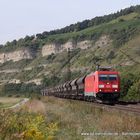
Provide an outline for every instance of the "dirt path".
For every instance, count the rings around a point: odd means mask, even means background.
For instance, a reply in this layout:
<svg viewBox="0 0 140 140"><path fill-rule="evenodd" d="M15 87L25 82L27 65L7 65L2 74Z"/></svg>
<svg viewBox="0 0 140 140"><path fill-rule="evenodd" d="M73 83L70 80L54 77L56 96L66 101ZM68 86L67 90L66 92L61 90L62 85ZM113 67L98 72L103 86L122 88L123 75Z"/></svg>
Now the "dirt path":
<svg viewBox="0 0 140 140"><path fill-rule="evenodd" d="M18 103L10 107L6 108L7 109L11 109L18 108L25 104L25 103L29 101L29 98L25 98Z"/></svg>

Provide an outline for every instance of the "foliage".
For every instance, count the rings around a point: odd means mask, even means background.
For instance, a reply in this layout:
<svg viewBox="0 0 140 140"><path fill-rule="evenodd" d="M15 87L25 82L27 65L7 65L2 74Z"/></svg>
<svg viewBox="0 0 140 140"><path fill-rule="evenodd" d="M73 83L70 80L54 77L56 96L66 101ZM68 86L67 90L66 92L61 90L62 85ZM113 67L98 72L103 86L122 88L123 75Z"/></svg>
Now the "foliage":
<svg viewBox="0 0 140 140"><path fill-rule="evenodd" d="M48 123L45 117L46 116L40 115L42 114L32 113L28 111L24 111L26 110L24 109L21 110L17 112L9 111L0 111L0 138L4 140L4 139L13 140L49 140L49 137L54 136L57 131L58 131L58 127L57 123Z"/></svg>
<svg viewBox="0 0 140 140"><path fill-rule="evenodd" d="M129 89L127 95L125 97L126 100L129 101L138 101L139 103L140 99L140 79L139 81L134 83Z"/></svg>
<svg viewBox="0 0 140 140"><path fill-rule="evenodd" d="M44 67L42 66L35 66L37 67L32 67L32 69L28 70L24 70L17 75L16 77L17 79L21 79L23 81L29 81L31 79L35 79L33 78L37 77L38 74L40 74L38 73L42 71Z"/></svg>
<svg viewBox="0 0 140 140"><path fill-rule="evenodd" d="M54 75L50 76L52 77L46 77L45 75L42 81L43 85L49 87L50 86L54 86L58 84L60 80L60 78L58 76Z"/></svg>
<svg viewBox="0 0 140 140"><path fill-rule="evenodd" d="M16 62L11 61L13 60L9 61L8 61L2 64L0 64L0 70L11 69L16 69L14 68L18 69L26 67L31 61L32 60L29 60L25 59L27 60L24 59Z"/></svg>
<svg viewBox="0 0 140 140"><path fill-rule="evenodd" d="M140 85L139 87L140 81L139 82L140 76L140 74L138 73L126 73L122 75L121 78L121 97L123 100L130 101L140 101Z"/></svg>
<svg viewBox="0 0 140 140"><path fill-rule="evenodd" d="M121 28L117 28L112 31L111 30L111 34L110 32L112 38L114 41L114 45L117 47L121 46L131 39L137 32L139 32L134 24L132 25L133 24L129 25L124 26L126 27ZM127 21L126 23L128 24L130 22Z"/></svg>
<svg viewBox="0 0 140 140"><path fill-rule="evenodd" d="M29 93L27 94L36 93L40 93L41 86L37 86L36 84L32 83L27 84L21 83L17 84L11 83L7 84L6 84L2 87L1 92L4 94L14 93L15 94L20 94Z"/></svg>
<svg viewBox="0 0 140 140"><path fill-rule="evenodd" d="M121 76L121 92L122 94L121 93L122 96L126 95L130 87L133 85L134 81L134 75L131 73L129 73L125 75L123 76L125 77Z"/></svg>
<svg viewBox="0 0 140 140"><path fill-rule="evenodd" d="M48 55L47 59L50 63L51 62L55 59L55 56L53 52L52 54Z"/></svg>

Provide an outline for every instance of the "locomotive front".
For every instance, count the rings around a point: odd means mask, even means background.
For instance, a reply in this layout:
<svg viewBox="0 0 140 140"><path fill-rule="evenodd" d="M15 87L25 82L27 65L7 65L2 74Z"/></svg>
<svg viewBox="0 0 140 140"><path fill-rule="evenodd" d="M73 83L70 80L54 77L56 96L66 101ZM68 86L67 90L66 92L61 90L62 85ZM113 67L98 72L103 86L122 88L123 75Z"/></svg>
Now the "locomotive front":
<svg viewBox="0 0 140 140"><path fill-rule="evenodd" d="M94 84L98 84L98 85L96 93L96 97L103 100L108 100L117 101L120 96L120 80L118 72L112 71L98 71L97 74L97 83Z"/></svg>
<svg viewBox="0 0 140 140"><path fill-rule="evenodd" d="M104 70L106 71L99 71L101 70L97 71L88 75L87 76L85 79L85 96L91 96L97 99L97 100L104 101L113 101L113 102L118 100L120 96L120 80L118 72L114 71L110 71Z"/></svg>

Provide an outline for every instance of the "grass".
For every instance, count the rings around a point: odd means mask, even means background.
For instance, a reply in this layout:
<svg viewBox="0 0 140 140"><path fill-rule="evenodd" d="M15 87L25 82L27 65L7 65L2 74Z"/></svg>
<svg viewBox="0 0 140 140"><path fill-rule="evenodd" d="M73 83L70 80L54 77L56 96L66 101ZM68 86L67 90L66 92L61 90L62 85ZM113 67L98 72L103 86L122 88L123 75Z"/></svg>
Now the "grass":
<svg viewBox="0 0 140 140"><path fill-rule="evenodd" d="M0 97L0 108L5 108L10 107L16 104L22 100L22 98L10 97Z"/></svg>
<svg viewBox="0 0 140 140"><path fill-rule="evenodd" d="M95 140L139 140L140 136L128 136L130 135L124 136L121 134L126 133L133 133L140 132L140 117L136 115L114 110L109 110L102 108L93 106L95 105L87 102L71 100L63 99L52 97L44 97L40 99L42 100L33 99L26 103L23 107L25 110L31 113L35 113L42 114L47 118L47 121L45 125L48 123L54 123L58 124L58 130L52 140ZM12 98L2 97L1 99L0 97L0 102L5 104L9 103L13 103L13 104L19 101L17 98ZM118 133L118 136L102 136L106 133L111 133L113 134ZM96 136L92 134L100 134L98 133L102 133L103 134L101 135ZM91 133L92 135L91 136L85 135L84 134L88 133L87 134Z"/></svg>
<svg viewBox="0 0 140 140"><path fill-rule="evenodd" d="M20 69L25 67L29 64L31 64L29 63L33 60L26 60L25 59L15 62L11 61L13 60L9 61L5 62L7 63L0 64L0 70L11 69Z"/></svg>
<svg viewBox="0 0 140 140"><path fill-rule="evenodd" d="M133 40L131 40L122 47L118 49L115 53L115 57L111 60L113 64L125 64L127 62L133 65L137 63L133 62L135 61L139 63L140 63L139 58L140 60L140 50L139 46L140 40L140 36L135 37Z"/></svg>
<svg viewBox="0 0 140 140"><path fill-rule="evenodd" d="M70 100L61 99L53 97L43 97L43 101L45 105L46 109L46 114L48 117L49 121L56 122L58 122L59 126L59 131L57 135L58 140L66 140L64 139L71 140L86 140L84 139L91 140L95 139L104 140L126 140L124 139L130 140L134 140L132 139L138 140L140 137L136 136L126 136L126 137L121 135L123 131L124 132L138 132L140 131L140 127L139 125L140 121L140 117L130 114L126 114L122 112L116 111L111 111L100 108L95 107L92 103ZM93 132L101 133L105 132L118 133L120 134L117 136L82 136L81 133L94 133Z"/></svg>
<svg viewBox="0 0 140 140"><path fill-rule="evenodd" d="M127 20L132 20L133 19L139 15L139 14L134 12L132 13L131 13L127 15L118 17L118 18L111 21L108 23L113 23L111 24L118 22L119 22L120 19L126 20L129 21Z"/></svg>
<svg viewBox="0 0 140 140"><path fill-rule="evenodd" d="M31 70L23 71L17 74L16 77L17 79L21 79L22 81L26 81L36 78L36 77L40 71L41 72L43 70L43 66L39 66L41 67L33 67Z"/></svg>
<svg viewBox="0 0 140 140"><path fill-rule="evenodd" d="M33 99L31 100L24 105L25 108L31 112L38 113L45 114L46 110L45 112L45 106L43 102L39 100L35 99Z"/></svg>

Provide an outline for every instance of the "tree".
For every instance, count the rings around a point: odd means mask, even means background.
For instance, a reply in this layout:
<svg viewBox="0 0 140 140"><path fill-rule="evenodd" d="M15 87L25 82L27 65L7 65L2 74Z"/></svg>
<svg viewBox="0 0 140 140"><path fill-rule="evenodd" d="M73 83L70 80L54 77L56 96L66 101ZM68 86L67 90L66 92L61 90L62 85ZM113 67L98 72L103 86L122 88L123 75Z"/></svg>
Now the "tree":
<svg viewBox="0 0 140 140"><path fill-rule="evenodd" d="M130 88L128 92L128 93L125 98L130 101L138 101L139 103L140 99L140 79L139 81L133 84Z"/></svg>

